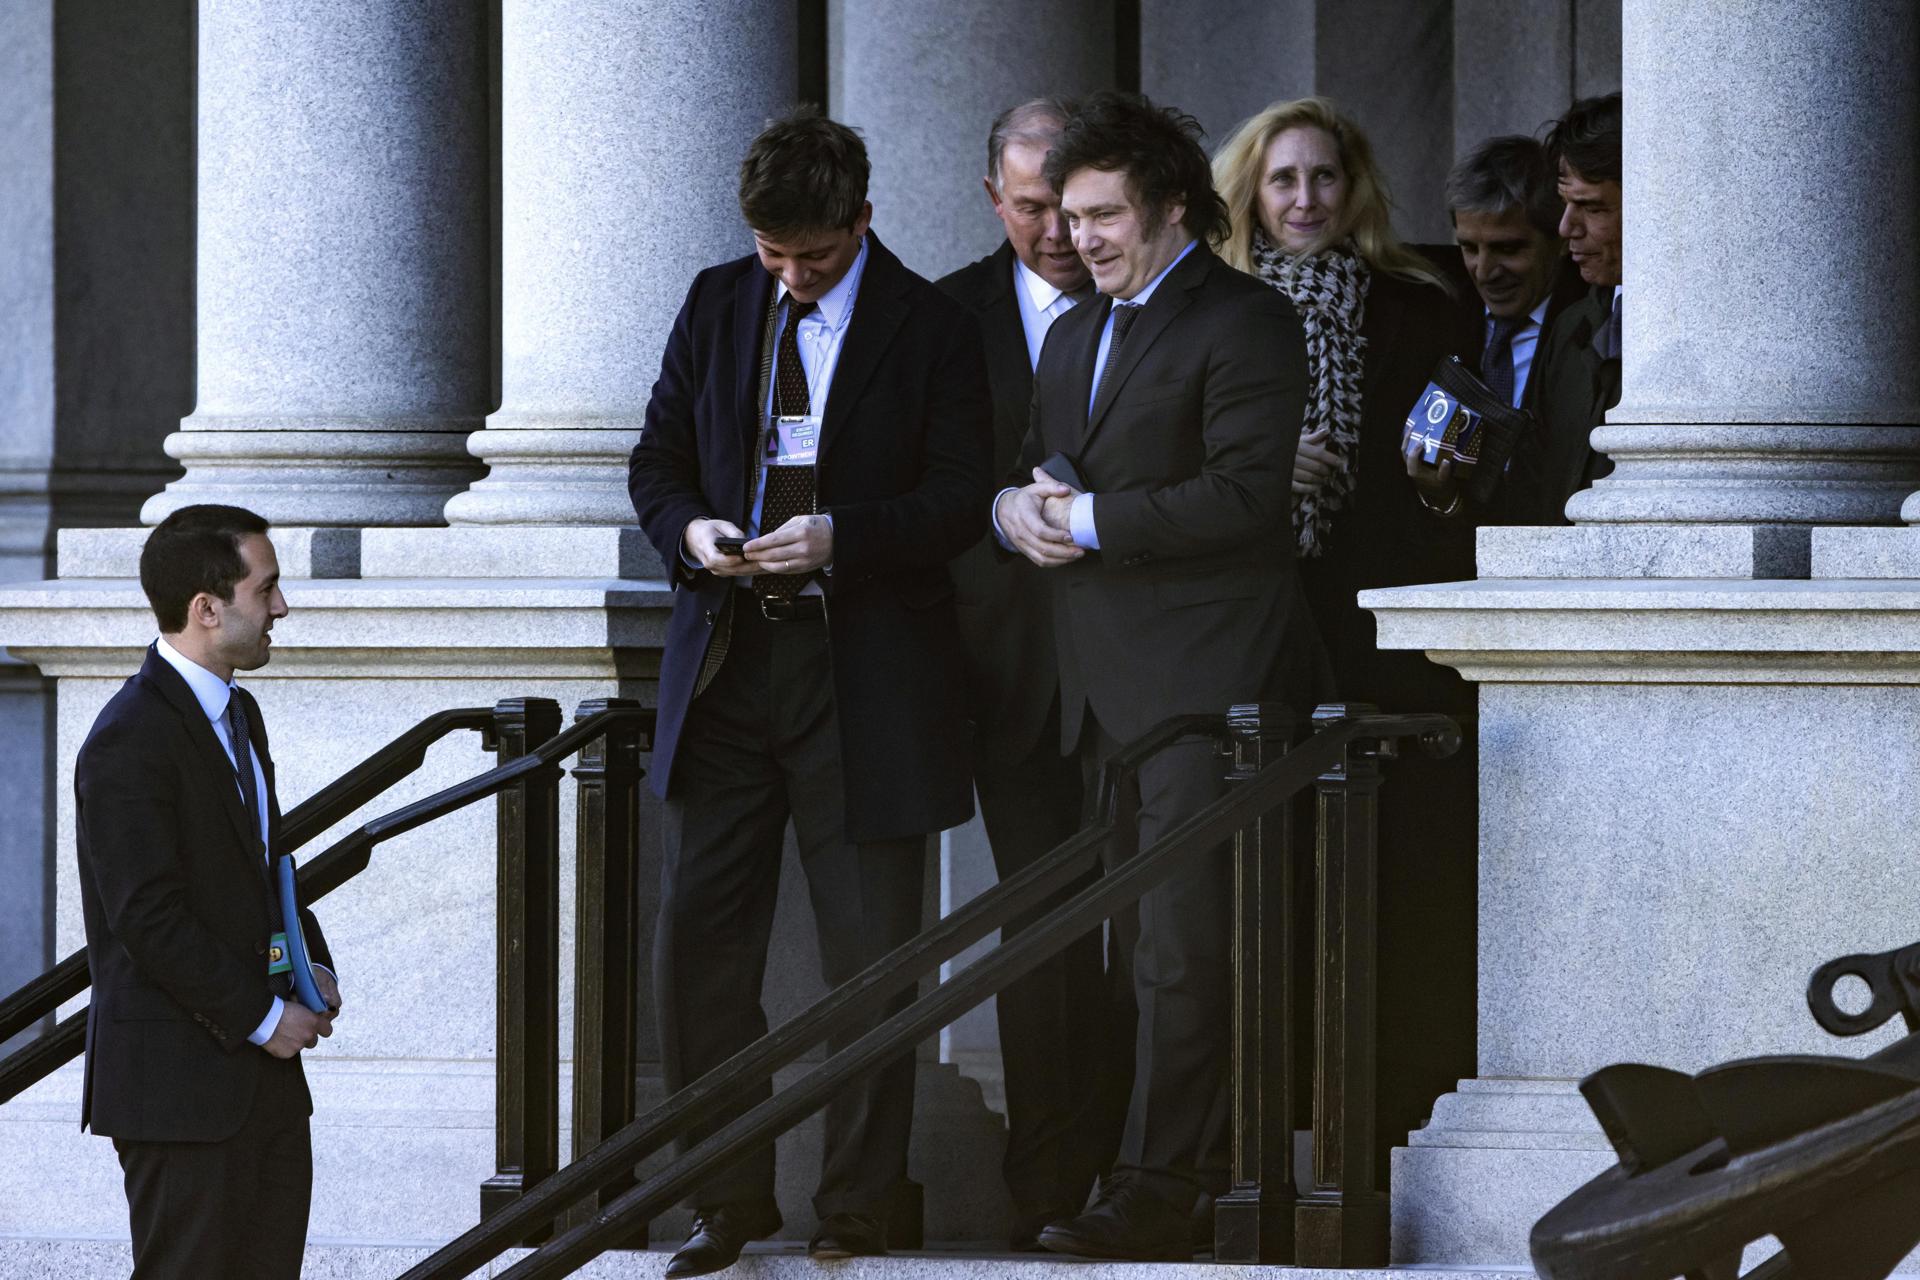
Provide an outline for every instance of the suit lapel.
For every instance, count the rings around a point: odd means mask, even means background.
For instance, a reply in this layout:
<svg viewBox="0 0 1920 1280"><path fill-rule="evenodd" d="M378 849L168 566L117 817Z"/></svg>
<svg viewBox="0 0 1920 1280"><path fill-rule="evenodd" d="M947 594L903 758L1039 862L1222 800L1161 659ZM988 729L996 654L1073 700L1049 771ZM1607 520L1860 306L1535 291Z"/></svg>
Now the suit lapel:
<svg viewBox="0 0 1920 1280"><path fill-rule="evenodd" d="M822 465L838 438L850 409L880 364L884 354L905 319L908 309L904 298L905 270L869 231L867 260L854 301L853 313L837 364L834 368L823 419L816 466Z"/></svg>
<svg viewBox="0 0 1920 1280"><path fill-rule="evenodd" d="M755 403L760 379L761 345L767 311L773 290L773 278L756 263L749 266L736 283L733 295L733 369L739 449L737 455L730 450L724 461L735 470L723 474L724 493L747 494L748 470L760 427L761 407ZM742 497L743 508L730 514L744 520L746 513L744 503L750 499Z"/></svg>
<svg viewBox="0 0 1920 1280"><path fill-rule="evenodd" d="M1080 450L1085 451L1126 382L1157 338L1191 302L1191 292L1204 277L1209 256L1204 246L1196 245L1186 260L1178 264L1152 295L1133 324L1117 356L1110 352L1109 364L1113 366L1099 397L1092 406ZM1091 380L1092 359L1086 365Z"/></svg>
<svg viewBox="0 0 1920 1280"><path fill-rule="evenodd" d="M996 420L996 475L1006 471L1017 456L1028 427L1026 409L1031 400L1033 371L1029 360L1023 313L1015 293L1015 259L1010 245L1005 245L989 259L990 277L977 305L991 382L1006 394L996 396Z"/></svg>
<svg viewBox="0 0 1920 1280"><path fill-rule="evenodd" d="M156 688L182 718L203 770L206 784L217 797L240 841L236 849L253 872L264 879L265 871L262 860L251 855L258 838L244 807L232 761L219 741L203 708L184 680L151 646L141 676Z"/></svg>

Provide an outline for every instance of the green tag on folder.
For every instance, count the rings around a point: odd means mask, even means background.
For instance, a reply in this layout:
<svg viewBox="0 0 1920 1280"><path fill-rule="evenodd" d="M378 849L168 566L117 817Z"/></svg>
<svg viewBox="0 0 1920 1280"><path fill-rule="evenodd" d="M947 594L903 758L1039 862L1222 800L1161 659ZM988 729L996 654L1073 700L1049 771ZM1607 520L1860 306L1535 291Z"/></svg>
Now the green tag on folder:
<svg viewBox="0 0 1920 1280"><path fill-rule="evenodd" d="M286 936L285 932L276 932L271 935L268 947L269 975L285 974L291 971L291 958L288 952Z"/></svg>

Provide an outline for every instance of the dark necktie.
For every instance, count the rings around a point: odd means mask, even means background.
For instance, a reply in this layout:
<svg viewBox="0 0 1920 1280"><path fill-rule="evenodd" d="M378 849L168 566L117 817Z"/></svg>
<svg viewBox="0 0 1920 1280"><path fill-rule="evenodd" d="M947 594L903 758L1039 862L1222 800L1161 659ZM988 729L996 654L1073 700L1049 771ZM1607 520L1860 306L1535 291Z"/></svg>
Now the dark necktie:
<svg viewBox="0 0 1920 1280"><path fill-rule="evenodd" d="M258 842L261 829L261 802L254 772L247 719L241 706L237 692L230 693L225 717L238 781L250 823L249 832Z"/></svg>
<svg viewBox="0 0 1920 1280"><path fill-rule="evenodd" d="M1120 357L1125 337L1143 308L1137 305L1115 302L1112 312L1112 331L1106 359L1092 403L1095 407L1100 403L1111 382Z"/></svg>
<svg viewBox="0 0 1920 1280"><path fill-rule="evenodd" d="M1621 295L1615 294L1608 320L1597 330L1593 340L1593 348L1603 359L1616 360L1621 357L1623 332L1622 325Z"/></svg>
<svg viewBox="0 0 1920 1280"><path fill-rule="evenodd" d="M1481 365L1482 379L1503 405L1513 404L1516 378L1513 362L1512 337L1529 317L1491 317L1490 332L1483 350Z"/></svg>
<svg viewBox="0 0 1920 1280"><path fill-rule="evenodd" d="M764 461L766 481L759 528L762 535L773 532L794 516L811 513L815 507L815 475L813 466L770 466L778 441L777 429L768 433ZM787 318L778 342L774 378L774 413L776 417L806 416L811 413L811 395L797 340L798 323L814 310L816 303L789 298ZM807 583L807 574L756 573L753 580L756 592L763 597L792 599Z"/></svg>

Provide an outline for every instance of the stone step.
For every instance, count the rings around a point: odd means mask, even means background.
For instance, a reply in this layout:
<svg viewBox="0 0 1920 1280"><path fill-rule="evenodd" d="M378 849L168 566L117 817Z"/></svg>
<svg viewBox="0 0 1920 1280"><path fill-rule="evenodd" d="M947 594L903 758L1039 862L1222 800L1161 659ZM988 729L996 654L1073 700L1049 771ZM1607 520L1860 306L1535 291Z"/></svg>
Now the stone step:
<svg viewBox="0 0 1920 1280"><path fill-rule="evenodd" d="M936 1251L824 1264L809 1261L800 1245L754 1246L726 1276L728 1280L1148 1280L1304 1280L1511 1280L1534 1275L1530 1268L1481 1267L1458 1269L1426 1267L1316 1270L1235 1265L1090 1263L990 1253ZM131 1254L125 1241L0 1237L0 1276L32 1276L42 1280L122 1280L131 1268ZM429 1255L419 1247L316 1242L308 1246L302 1280L390 1280ZM607 1254L575 1273L584 1280L660 1280L671 1252L656 1250ZM525 1254L515 1250L475 1276L496 1276Z"/></svg>

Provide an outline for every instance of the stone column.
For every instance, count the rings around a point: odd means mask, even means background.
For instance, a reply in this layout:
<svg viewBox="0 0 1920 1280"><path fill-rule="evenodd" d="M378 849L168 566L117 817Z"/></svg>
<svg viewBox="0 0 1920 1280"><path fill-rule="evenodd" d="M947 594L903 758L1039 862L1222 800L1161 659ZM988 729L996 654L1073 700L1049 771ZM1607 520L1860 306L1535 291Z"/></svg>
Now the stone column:
<svg viewBox="0 0 1920 1280"><path fill-rule="evenodd" d="M1209 147L1217 147L1239 123L1274 101L1315 94L1331 96L1365 128L1394 196L1396 230L1412 242L1451 241L1441 193L1453 145L1453 13L1451 5L1406 5L1390 0L1286 0L1282 3L1242 0L1201 7L1170 0L1141 0L1141 88L1154 99L1195 113L1209 133Z"/></svg>
<svg viewBox="0 0 1920 1280"><path fill-rule="evenodd" d="M1917 164L1904 129L1920 108L1920 16L1897 0L1696 7L1627 0L1624 6L1626 320L1623 404L1594 435L1620 469L1569 503L1576 529L1482 529L1478 581L1362 593L1384 648L1419 649L1479 683L1480 781L1478 1075L1436 1102L1432 1117L1392 1158L1395 1263L1524 1265L1529 1227L1551 1206L1615 1159L1575 1082L1608 1063L1634 1060L1689 1071L1760 1053L1868 1055L1897 1032L1838 1042L1814 1026L1804 1000L1809 974L1832 957L1912 943L1920 896L1892 853L1920 839L1920 784L1906 764L1920 715L1920 558L1863 572L1871 547L1840 533L1913 542L1912 530L1813 528L1852 522L1891 523L1920 474L1920 275L1914 266Z"/></svg>
<svg viewBox="0 0 1920 1280"><path fill-rule="evenodd" d="M956 5L935 0L832 0L828 16L830 110L834 117L863 131L874 166L871 188L877 234L913 270L935 279L993 250L1004 237L981 188L989 124L1002 109L1033 97L1082 93L1113 84L1116 46L1112 5L1092 0L1064 0L1040 6L1008 0Z"/></svg>
<svg viewBox="0 0 1920 1280"><path fill-rule="evenodd" d="M1920 106L1915 10L1900 0L1737 6L1673 6L1654 0L1625 0L1624 13L1626 228L1623 399L1593 438L1618 469L1567 505L1576 523L1886 524L1894 522L1920 475L1920 242L1913 211L1920 202L1920 165L1910 132Z"/></svg>
<svg viewBox="0 0 1920 1280"><path fill-rule="evenodd" d="M141 517L150 524L189 502L226 501L247 505L282 525L400 525L438 522L443 505L477 473L463 442L487 411L489 301L484 4L477 0L334 0L293 9L271 0L226 0L200 7L198 405L165 446L188 472L147 503Z"/></svg>
<svg viewBox="0 0 1920 1280"><path fill-rule="evenodd" d="M49 482L54 444L54 225L53 14L50 0L37 4L22 3L0 10L0 107L8 126L0 132L0 163L9 178L0 191L0 580L44 577L49 547Z"/></svg>
<svg viewBox="0 0 1920 1280"><path fill-rule="evenodd" d="M796 98L795 8L740 0L672 0L638 5L622 0L505 0L502 10L502 404L468 446L491 469L485 478L447 504L445 517L454 525L632 525L635 517L625 487L625 462L638 435L667 334L693 276L702 268L752 251L737 205L737 165L752 135Z"/></svg>

